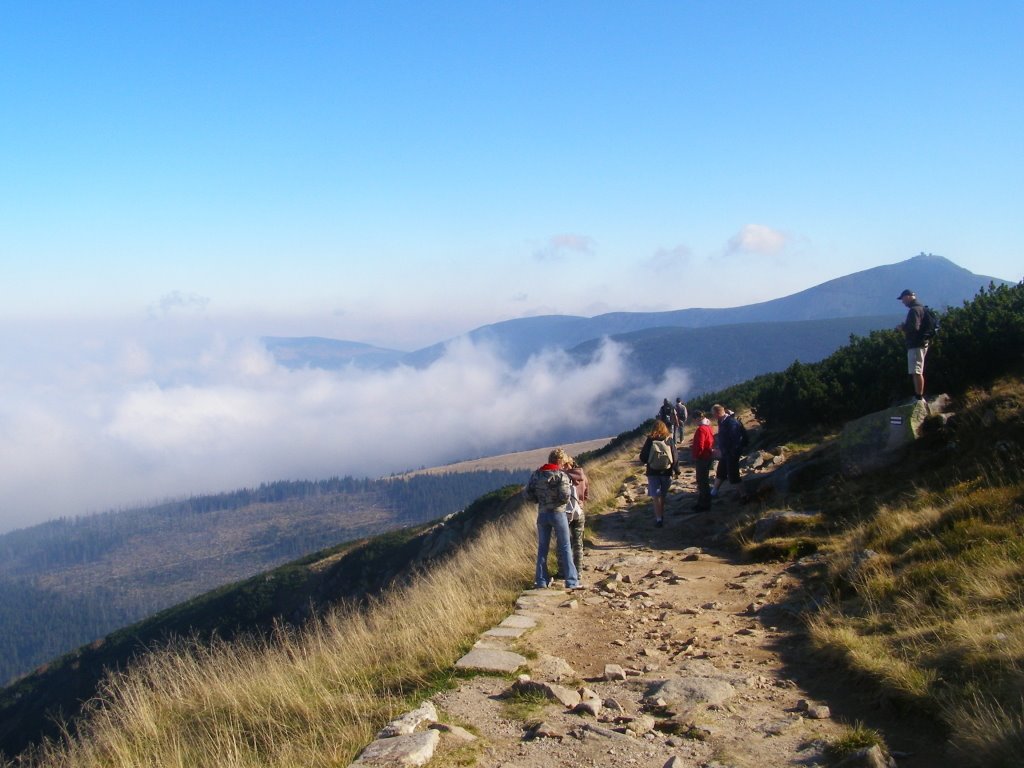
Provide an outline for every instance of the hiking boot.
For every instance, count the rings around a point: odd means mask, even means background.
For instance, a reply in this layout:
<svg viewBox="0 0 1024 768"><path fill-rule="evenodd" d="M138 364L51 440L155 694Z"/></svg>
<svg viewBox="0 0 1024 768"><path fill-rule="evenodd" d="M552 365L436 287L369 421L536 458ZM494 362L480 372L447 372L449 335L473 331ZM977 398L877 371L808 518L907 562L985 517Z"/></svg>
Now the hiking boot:
<svg viewBox="0 0 1024 768"><path fill-rule="evenodd" d="M663 527L664 522L663 519L656 519L654 523L655 527L659 528Z"/></svg>

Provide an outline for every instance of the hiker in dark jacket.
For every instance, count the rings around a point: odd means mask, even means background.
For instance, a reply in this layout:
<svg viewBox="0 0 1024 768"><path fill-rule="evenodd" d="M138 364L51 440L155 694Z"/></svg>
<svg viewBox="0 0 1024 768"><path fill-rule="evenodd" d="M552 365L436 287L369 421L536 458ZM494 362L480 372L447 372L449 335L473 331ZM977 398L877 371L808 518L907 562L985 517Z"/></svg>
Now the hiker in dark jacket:
<svg viewBox="0 0 1024 768"><path fill-rule="evenodd" d="M671 433L674 431L677 418L675 409L666 397L662 405L659 410L658 414L658 418L664 423Z"/></svg>
<svg viewBox="0 0 1024 768"><path fill-rule="evenodd" d="M717 437L720 454L719 467L716 474L719 480L727 479L732 484L740 483L739 461L742 449L743 429L733 412L726 410L721 404L715 404L712 408L712 414L718 423ZM718 482L716 486L722 484Z"/></svg>
<svg viewBox="0 0 1024 768"><path fill-rule="evenodd" d="M915 399L921 401L925 399L924 365L930 339L926 338L923 326L925 314L925 307L918 302L915 292L905 288L897 298L909 309L904 321L898 328L904 335L907 352L908 373L911 377Z"/></svg>
<svg viewBox="0 0 1024 768"><path fill-rule="evenodd" d="M549 456L549 461L533 472L524 490L525 497L538 505L537 525L538 545L535 573L535 588L545 588L551 584L547 566L551 535L553 530L557 540L556 549L560 572L564 578L566 589L577 589L581 587L577 571L574 565L570 545L570 534L566 511L570 493L571 479L561 468L559 460L567 454L560 449L555 449Z"/></svg>
<svg viewBox="0 0 1024 768"><path fill-rule="evenodd" d="M671 485L672 478L678 467L675 447L670 430L663 421L658 420L642 447L639 458L646 466L646 473L648 484L648 494L652 497L655 516L655 527L662 527L664 519L665 501Z"/></svg>

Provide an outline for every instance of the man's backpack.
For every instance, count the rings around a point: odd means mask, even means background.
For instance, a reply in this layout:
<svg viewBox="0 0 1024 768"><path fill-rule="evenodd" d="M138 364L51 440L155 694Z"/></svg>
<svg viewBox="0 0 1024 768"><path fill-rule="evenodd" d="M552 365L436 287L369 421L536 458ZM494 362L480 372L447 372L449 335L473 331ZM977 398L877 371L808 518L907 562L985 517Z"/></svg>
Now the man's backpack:
<svg viewBox="0 0 1024 768"><path fill-rule="evenodd" d="M929 341L938 333L940 324L939 318L936 312L928 306L925 306L922 313L920 331L921 338L925 341Z"/></svg>
<svg viewBox="0 0 1024 768"><path fill-rule="evenodd" d="M671 448L664 440L652 440L651 447L647 465L649 469L660 471L664 471L670 469L673 464L673 460Z"/></svg>

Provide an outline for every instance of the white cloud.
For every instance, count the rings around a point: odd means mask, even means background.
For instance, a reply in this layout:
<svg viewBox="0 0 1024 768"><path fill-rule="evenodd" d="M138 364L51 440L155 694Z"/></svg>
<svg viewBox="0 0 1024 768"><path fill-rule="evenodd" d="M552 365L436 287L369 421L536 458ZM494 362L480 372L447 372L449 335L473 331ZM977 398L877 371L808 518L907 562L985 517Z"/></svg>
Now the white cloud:
<svg viewBox="0 0 1024 768"><path fill-rule="evenodd" d="M768 226L757 224L747 224L737 233L730 238L726 246L726 255L734 255L744 253L771 255L780 252L787 244L789 239L787 235Z"/></svg>
<svg viewBox="0 0 1024 768"><path fill-rule="evenodd" d="M210 299L196 294L178 290L174 290L161 297L157 304L150 308L151 313L155 315L166 314L174 312L204 312L210 304Z"/></svg>
<svg viewBox="0 0 1024 768"><path fill-rule="evenodd" d="M691 249L684 245L679 245L672 248L660 248L649 258L644 263L644 267L657 273L677 271L690 265L693 255Z"/></svg>
<svg viewBox="0 0 1024 768"><path fill-rule="evenodd" d="M594 253L596 242L589 236L573 234L559 234L550 237L546 244L534 250L534 258L543 262L553 262L564 261L573 256L590 256Z"/></svg>
<svg viewBox="0 0 1024 768"><path fill-rule="evenodd" d="M250 339L227 340L216 332L179 339L162 326L142 335L85 346L69 336L29 357L7 356L23 365L0 383L0 464L1 531L62 515L72 515L200 493L228 490L281 479L317 479L334 475L379 476L401 470L540 445L570 430L596 437L610 423L629 428L651 415L663 396L686 393L686 373L674 370L661 382L632 381L632 370L618 346L608 343L590 362L578 363L559 351L546 352L513 369L489 348L460 339L450 344L444 356L425 370L401 367L386 371L291 370L278 366L261 345ZM17 352L17 344L0 336L0 353ZM80 351L78 356L65 354L69 347Z"/></svg>

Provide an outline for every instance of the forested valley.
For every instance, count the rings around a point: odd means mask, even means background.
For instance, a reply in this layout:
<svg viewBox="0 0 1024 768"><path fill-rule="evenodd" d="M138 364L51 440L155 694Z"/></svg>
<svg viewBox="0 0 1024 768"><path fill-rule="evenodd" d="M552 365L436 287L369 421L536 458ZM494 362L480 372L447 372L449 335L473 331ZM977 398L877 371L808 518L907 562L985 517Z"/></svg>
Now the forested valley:
<svg viewBox="0 0 1024 768"><path fill-rule="evenodd" d="M525 481L528 471L491 470L378 479L344 477L318 481L280 481L226 493L193 497L141 508L56 520L0 536L0 684L7 683L43 663L157 611L224 584L234 582L323 548L443 517L492 489Z"/></svg>

